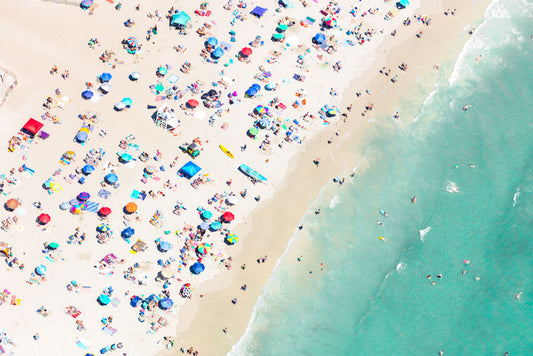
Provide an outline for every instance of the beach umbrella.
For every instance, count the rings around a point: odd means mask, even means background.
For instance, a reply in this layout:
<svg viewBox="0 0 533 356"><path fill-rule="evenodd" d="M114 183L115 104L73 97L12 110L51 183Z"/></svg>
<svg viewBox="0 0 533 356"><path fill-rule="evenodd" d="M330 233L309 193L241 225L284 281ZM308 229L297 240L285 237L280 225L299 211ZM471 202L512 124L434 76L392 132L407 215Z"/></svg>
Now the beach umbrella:
<svg viewBox="0 0 533 356"><path fill-rule="evenodd" d="M172 277L174 274L173 270L169 267L166 267L161 270L161 276L167 279Z"/></svg>
<svg viewBox="0 0 533 356"><path fill-rule="evenodd" d="M92 6L93 2L93 0L82 0L81 5L82 7L87 8L91 6Z"/></svg>
<svg viewBox="0 0 533 356"><path fill-rule="evenodd" d="M125 211L130 214L136 212L138 208L137 204L133 202L128 202L125 207Z"/></svg>
<svg viewBox="0 0 533 356"><path fill-rule="evenodd" d="M337 20L334 18L329 18L329 17L325 19L324 24L326 26L330 28L335 27L337 24Z"/></svg>
<svg viewBox="0 0 533 356"><path fill-rule="evenodd" d="M109 207L102 207L98 212L98 214L105 217L106 216L110 215L112 211Z"/></svg>
<svg viewBox="0 0 533 356"><path fill-rule="evenodd" d="M117 175L113 173L108 173L104 178L105 181L110 184L114 184L118 181L118 177Z"/></svg>
<svg viewBox="0 0 533 356"><path fill-rule="evenodd" d="M15 210L18 206L19 204L17 200L12 198L8 200L7 200L5 204L6 209L11 211Z"/></svg>
<svg viewBox="0 0 533 356"><path fill-rule="evenodd" d="M217 47L211 54L211 56L215 59L217 59L223 56L224 55L224 51L221 47Z"/></svg>
<svg viewBox="0 0 533 356"><path fill-rule="evenodd" d="M69 202L70 205L72 206L76 205L80 203L78 199L74 198L75 199L71 199Z"/></svg>
<svg viewBox="0 0 533 356"><path fill-rule="evenodd" d="M76 156L75 152L73 151L67 151L62 155L67 159L74 159Z"/></svg>
<svg viewBox="0 0 533 356"><path fill-rule="evenodd" d="M326 39L325 35L321 33L317 33L313 38L313 42L320 45L320 44L324 43Z"/></svg>
<svg viewBox="0 0 533 356"><path fill-rule="evenodd" d="M145 172L149 174L153 174L155 172L156 168L154 165L149 165L145 167Z"/></svg>
<svg viewBox="0 0 533 356"><path fill-rule="evenodd" d="M166 252L170 250L171 248L172 247L170 242L166 241L161 241L158 247L161 252Z"/></svg>
<svg viewBox="0 0 533 356"><path fill-rule="evenodd" d="M246 57L250 56L253 52L253 50L252 49L248 47L244 47L243 49L242 47L241 54L242 56Z"/></svg>
<svg viewBox="0 0 533 356"><path fill-rule="evenodd" d="M268 83L265 85L265 89L269 91L273 90L276 87L273 84L269 83Z"/></svg>
<svg viewBox="0 0 533 356"><path fill-rule="evenodd" d="M202 219L203 219L207 220L211 218L213 214L208 210L203 210L202 214L201 215Z"/></svg>
<svg viewBox="0 0 533 356"><path fill-rule="evenodd" d="M167 74L168 72L167 68L163 66L159 67L157 71L158 75L159 75L163 76Z"/></svg>
<svg viewBox="0 0 533 356"><path fill-rule="evenodd" d="M62 202L59 206L60 209L62 210L66 210L70 208L71 206L69 202Z"/></svg>
<svg viewBox="0 0 533 356"><path fill-rule="evenodd" d="M97 226L97 230L101 232L107 232L111 230L110 225L106 223L103 223Z"/></svg>
<svg viewBox="0 0 533 356"><path fill-rule="evenodd" d="M142 302L142 298L138 296L133 296L130 301L130 305L133 307L135 307L139 306Z"/></svg>
<svg viewBox="0 0 533 356"><path fill-rule="evenodd" d="M207 222L202 222L199 226L200 229L206 231L209 229L209 224L205 223Z"/></svg>
<svg viewBox="0 0 533 356"><path fill-rule="evenodd" d="M238 201L236 196L229 196L226 200L226 204L231 205L235 205L239 202Z"/></svg>
<svg viewBox="0 0 533 356"><path fill-rule="evenodd" d="M196 262L190 267L190 271L194 274L197 275L204 271L205 270L205 266L201 263L200 262Z"/></svg>
<svg viewBox="0 0 533 356"><path fill-rule="evenodd" d="M198 253L202 255L206 255L211 250L212 246L208 243L201 243L197 248Z"/></svg>
<svg viewBox="0 0 533 356"><path fill-rule="evenodd" d="M131 48L137 48L139 46L139 42L137 38L132 36L127 39L126 40L126 44Z"/></svg>
<svg viewBox="0 0 533 356"><path fill-rule="evenodd" d="M101 294L98 298L98 302L103 305L108 305L111 301L109 297L110 296L104 295L106 294Z"/></svg>
<svg viewBox="0 0 533 356"><path fill-rule="evenodd" d="M156 91L160 93L163 91L164 91L165 88L163 84L162 83L158 83L155 88Z"/></svg>
<svg viewBox="0 0 533 356"><path fill-rule="evenodd" d="M282 33L275 33L272 37L273 39L278 41L283 39L285 35Z"/></svg>
<svg viewBox="0 0 533 356"><path fill-rule="evenodd" d="M269 110L268 108L262 105L259 105L254 109L256 113L263 114L267 114Z"/></svg>
<svg viewBox="0 0 533 356"><path fill-rule="evenodd" d="M189 298L191 295L191 289L190 287L182 286L181 290L180 291L180 295L184 298Z"/></svg>
<svg viewBox="0 0 533 356"><path fill-rule="evenodd" d="M59 244L54 242L51 242L53 243L48 244L47 248L51 250L55 250L55 249L59 248Z"/></svg>
<svg viewBox="0 0 533 356"><path fill-rule="evenodd" d="M160 300L159 304L161 309L165 310L170 308L172 307L174 303L173 302L170 298L164 298Z"/></svg>
<svg viewBox="0 0 533 356"><path fill-rule="evenodd" d="M111 91L111 86L106 83L105 83L100 86L100 90L105 94L109 93L110 89Z"/></svg>
<svg viewBox="0 0 533 356"><path fill-rule="evenodd" d="M82 92L82 97L85 99L91 99L94 95L94 93L90 90L86 90Z"/></svg>
<svg viewBox="0 0 533 356"><path fill-rule="evenodd" d="M199 102L195 99L191 99L187 101L187 106L191 108L195 108L199 106Z"/></svg>
<svg viewBox="0 0 533 356"><path fill-rule="evenodd" d="M89 165L85 165L82 169L82 172L83 174L88 175L94 172L95 168L94 166L87 164Z"/></svg>
<svg viewBox="0 0 533 356"><path fill-rule="evenodd" d="M215 231L219 230L222 226L222 225L219 221L215 221L210 224L210 229L213 231Z"/></svg>
<svg viewBox="0 0 533 356"><path fill-rule="evenodd" d="M226 242L232 245L236 243L238 241L238 237L236 235L232 234L228 234L226 237Z"/></svg>
<svg viewBox="0 0 533 356"><path fill-rule="evenodd" d="M47 269L44 265L41 264L35 268L35 273L41 276L42 276L46 273Z"/></svg>
<svg viewBox="0 0 533 356"><path fill-rule="evenodd" d="M88 134L85 132L81 131L79 132L78 132L76 136L76 140L80 142L86 142L88 138Z"/></svg>
<svg viewBox="0 0 533 356"><path fill-rule="evenodd" d="M127 227L121 232L121 236L127 238L128 238L134 235L135 231L133 228L129 227Z"/></svg>
<svg viewBox="0 0 533 356"><path fill-rule="evenodd" d="M251 137L252 136L256 136L259 132L259 130L255 127L253 127L248 130L248 131Z"/></svg>
<svg viewBox="0 0 533 356"><path fill-rule="evenodd" d="M227 211L222 215L222 219L226 222L228 223L234 220L235 218L234 214L228 211Z"/></svg>
<svg viewBox="0 0 533 356"><path fill-rule="evenodd" d="M331 110L330 108L327 112L327 116L331 117L336 116L337 112L337 109L333 108Z"/></svg>
<svg viewBox="0 0 533 356"><path fill-rule="evenodd" d="M87 127L81 127L79 130L79 132L84 132L88 134L90 133L90 129Z"/></svg>
<svg viewBox="0 0 533 356"><path fill-rule="evenodd" d="M217 39L213 37L209 37L206 42L206 44L210 45L210 46L214 47L218 44L218 40Z"/></svg>
<svg viewBox="0 0 533 356"><path fill-rule="evenodd" d="M261 118L258 123L261 128L265 128L269 127L271 123L269 119L265 118Z"/></svg>
<svg viewBox="0 0 533 356"><path fill-rule="evenodd" d="M77 198L80 201L85 201L89 199L90 198L90 194L87 192L83 192L79 193L79 194Z"/></svg>
<svg viewBox="0 0 533 356"><path fill-rule="evenodd" d="M72 214L79 215L82 211L81 206L79 205L75 205L71 207L70 211Z"/></svg>
<svg viewBox="0 0 533 356"><path fill-rule="evenodd" d="M131 155L127 153L123 153L120 157L120 158L122 161L127 163L127 162L131 161L132 157Z"/></svg>
<svg viewBox="0 0 533 356"><path fill-rule="evenodd" d="M281 31L286 31L288 29L288 25L284 24L280 24L279 26L278 24L278 29Z"/></svg>
<svg viewBox="0 0 533 356"><path fill-rule="evenodd" d="M132 99L128 97L126 97L122 99L122 101L126 107L130 107L132 104Z"/></svg>
<svg viewBox="0 0 533 356"><path fill-rule="evenodd" d="M105 72L100 75L100 80L102 83L107 82L109 82L111 80L112 76L110 73Z"/></svg>
<svg viewBox="0 0 533 356"><path fill-rule="evenodd" d="M43 213L39 215L37 219L40 224L45 225L50 222L51 218L49 214Z"/></svg>
<svg viewBox="0 0 533 356"><path fill-rule="evenodd" d="M136 72L132 72L129 77L131 81L132 80L135 81L140 79L141 75L139 72L135 71Z"/></svg>

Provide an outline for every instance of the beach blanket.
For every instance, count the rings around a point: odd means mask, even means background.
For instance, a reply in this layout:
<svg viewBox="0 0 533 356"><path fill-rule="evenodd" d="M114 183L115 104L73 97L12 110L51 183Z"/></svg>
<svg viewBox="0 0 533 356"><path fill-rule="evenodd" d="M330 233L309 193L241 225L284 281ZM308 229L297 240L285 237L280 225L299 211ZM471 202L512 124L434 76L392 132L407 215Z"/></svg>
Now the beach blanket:
<svg viewBox="0 0 533 356"><path fill-rule="evenodd" d="M115 306L113 307L118 307L119 303L120 305L120 301L117 297L113 297L115 298L112 298L111 303L111 305Z"/></svg>
<svg viewBox="0 0 533 356"><path fill-rule="evenodd" d="M114 328L110 326L104 326L102 330L106 333L112 336L117 332L117 329Z"/></svg>
<svg viewBox="0 0 533 356"><path fill-rule="evenodd" d="M98 211L99 207L99 203L91 201L86 201L82 210L89 212L93 212L95 213Z"/></svg>
<svg viewBox="0 0 533 356"><path fill-rule="evenodd" d="M168 77L168 81L173 84L178 80L179 80L179 78L176 74L172 74Z"/></svg>
<svg viewBox="0 0 533 356"><path fill-rule="evenodd" d="M97 195L100 197L101 197L105 199L109 198L109 197L111 194L112 193L104 189L101 189L98 193Z"/></svg>

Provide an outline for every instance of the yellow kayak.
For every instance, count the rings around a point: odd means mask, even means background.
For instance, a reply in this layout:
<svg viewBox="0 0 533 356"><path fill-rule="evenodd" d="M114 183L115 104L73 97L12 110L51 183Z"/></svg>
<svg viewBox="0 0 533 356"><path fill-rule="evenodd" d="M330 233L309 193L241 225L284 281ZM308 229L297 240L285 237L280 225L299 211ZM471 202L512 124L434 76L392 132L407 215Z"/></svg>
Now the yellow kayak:
<svg viewBox="0 0 533 356"><path fill-rule="evenodd" d="M235 158L234 157L233 153L226 148L222 145L219 145L220 148L225 154L231 158Z"/></svg>

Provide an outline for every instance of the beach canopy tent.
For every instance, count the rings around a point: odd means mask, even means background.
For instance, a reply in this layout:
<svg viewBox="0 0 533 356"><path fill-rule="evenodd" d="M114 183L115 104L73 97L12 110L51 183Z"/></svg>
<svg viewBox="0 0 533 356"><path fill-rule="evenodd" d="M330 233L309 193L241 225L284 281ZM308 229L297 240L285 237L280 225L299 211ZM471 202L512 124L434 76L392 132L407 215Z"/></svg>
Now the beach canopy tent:
<svg viewBox="0 0 533 356"><path fill-rule="evenodd" d="M128 238L134 235L135 231L133 228L129 227L128 227L123 230L122 229L121 236L127 238Z"/></svg>
<svg viewBox="0 0 533 356"><path fill-rule="evenodd" d="M84 9L86 9L92 6L94 1L95 0L82 0L80 6Z"/></svg>
<svg viewBox="0 0 533 356"><path fill-rule="evenodd" d="M228 211L226 211L222 216L223 221L227 223L228 223L234 220L235 218L234 214Z"/></svg>
<svg viewBox="0 0 533 356"><path fill-rule="evenodd" d="M45 225L50 222L51 218L49 214L47 214L43 213L39 215L37 219L40 224Z"/></svg>
<svg viewBox="0 0 533 356"><path fill-rule="evenodd" d="M117 183L118 179L118 177L117 175L113 173L108 173L104 178L105 181L110 184L114 184Z"/></svg>
<svg viewBox="0 0 533 356"><path fill-rule="evenodd" d="M407 0L401 0L396 3L396 7L399 9L403 9L407 7L409 5L409 1Z"/></svg>
<svg viewBox="0 0 533 356"><path fill-rule="evenodd" d="M82 98L87 99L85 100L91 99L94 95L94 93L90 90L86 90L82 92Z"/></svg>
<svg viewBox="0 0 533 356"><path fill-rule="evenodd" d="M86 164L82 169L82 173L85 175L89 175L94 172L95 168L93 165Z"/></svg>
<svg viewBox="0 0 533 356"><path fill-rule="evenodd" d="M211 56L215 59L217 59L223 56L224 55L224 51L221 47L217 47L211 54Z"/></svg>
<svg viewBox="0 0 533 356"><path fill-rule="evenodd" d="M45 275L45 274L47 270L46 266L45 266L41 264L42 265L37 266L35 269L35 273L41 276Z"/></svg>
<svg viewBox="0 0 533 356"><path fill-rule="evenodd" d="M111 80L112 76L110 73L105 72L100 75L100 80L102 83L109 82Z"/></svg>
<svg viewBox="0 0 533 356"><path fill-rule="evenodd" d="M318 33L312 38L313 43L315 43L319 45L325 42L326 38L326 36L322 33Z"/></svg>
<svg viewBox="0 0 533 356"><path fill-rule="evenodd" d="M251 98L252 97L253 97L259 92L261 88L259 84L253 83L255 84L251 85L245 93L246 96Z"/></svg>
<svg viewBox="0 0 533 356"><path fill-rule="evenodd" d="M266 8L261 8L263 7L256 6L251 12L251 14L259 18L261 18L267 10Z"/></svg>
<svg viewBox="0 0 533 356"><path fill-rule="evenodd" d="M190 271L194 274L197 275L204 271L205 270L205 266L201 263L200 262L196 262L190 267Z"/></svg>
<svg viewBox="0 0 533 356"><path fill-rule="evenodd" d="M190 161L186 163L186 164L182 166L178 172L188 179L190 179L194 176L203 169L191 161Z"/></svg>
<svg viewBox="0 0 533 356"><path fill-rule="evenodd" d="M41 129L44 125L40 122L32 118L30 118L24 125L22 129L28 133L32 135L36 135Z"/></svg>
<svg viewBox="0 0 533 356"><path fill-rule="evenodd" d="M185 27L190 20L191 18L188 14L183 11L180 11L179 13L172 15L171 21L171 25L173 26L180 27Z"/></svg>
<svg viewBox="0 0 533 356"><path fill-rule="evenodd" d="M206 42L206 45L210 45L209 46L213 47L217 46L218 42L218 40L214 37L209 37Z"/></svg>
<svg viewBox="0 0 533 356"><path fill-rule="evenodd" d="M170 298L164 298L159 301L159 305L161 309L166 310L172 307L174 303L173 302Z"/></svg>

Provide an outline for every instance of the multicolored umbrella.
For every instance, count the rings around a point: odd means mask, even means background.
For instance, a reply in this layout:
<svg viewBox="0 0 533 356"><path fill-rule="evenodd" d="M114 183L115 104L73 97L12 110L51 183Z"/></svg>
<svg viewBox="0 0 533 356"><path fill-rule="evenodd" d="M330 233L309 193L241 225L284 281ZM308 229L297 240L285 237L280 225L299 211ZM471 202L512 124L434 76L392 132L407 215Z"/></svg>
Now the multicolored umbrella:
<svg viewBox="0 0 533 356"><path fill-rule="evenodd" d="M226 239L227 243L232 244L232 245L236 243L238 241L238 237L236 235L232 234L228 234L226 237Z"/></svg>
<svg viewBox="0 0 533 356"><path fill-rule="evenodd" d="M111 230L111 229L110 225L106 223L103 223L97 226L97 230L101 232L107 232Z"/></svg>
<svg viewBox="0 0 533 356"><path fill-rule="evenodd" d="M80 201L85 201L89 199L90 198L90 194L87 192L83 192L79 193L79 194L77 198Z"/></svg>
<svg viewBox="0 0 533 356"><path fill-rule="evenodd" d="M197 248L197 252L202 255L206 255L212 248L212 246L208 243L201 243Z"/></svg>
<svg viewBox="0 0 533 356"><path fill-rule="evenodd" d="M81 5L83 7L88 8L88 7L92 6L92 5L94 1L95 0L82 0Z"/></svg>
<svg viewBox="0 0 533 356"><path fill-rule="evenodd" d="M337 24L337 20L334 18L329 18L329 17L324 20L324 25L331 28L336 26Z"/></svg>
<svg viewBox="0 0 533 356"><path fill-rule="evenodd" d="M260 105L259 105L253 110L257 113L262 114L267 114L269 110L267 107Z"/></svg>
<svg viewBox="0 0 533 356"><path fill-rule="evenodd" d="M138 48L140 43L139 42L137 38L132 36L127 39L126 40L126 44L131 48Z"/></svg>
<svg viewBox="0 0 533 356"><path fill-rule="evenodd" d="M71 213L77 215L79 215L82 211L82 207L78 204L73 206L72 206L70 210Z"/></svg>
<svg viewBox="0 0 533 356"><path fill-rule="evenodd" d="M266 118L261 118L258 123L261 128L266 128L270 126L271 124L270 120Z"/></svg>

